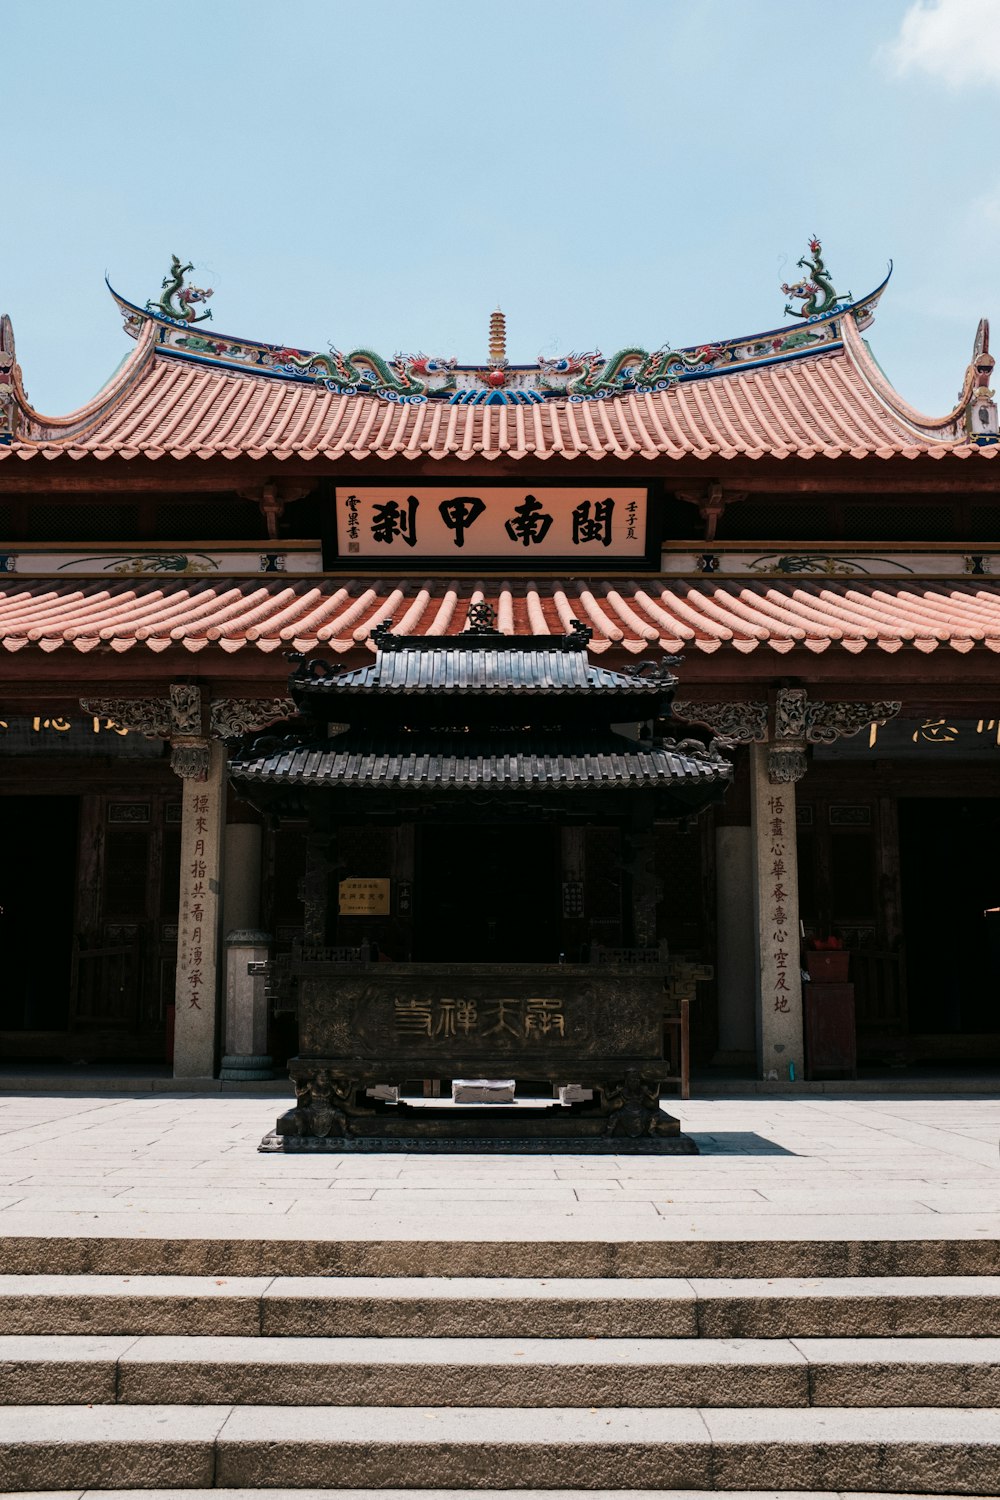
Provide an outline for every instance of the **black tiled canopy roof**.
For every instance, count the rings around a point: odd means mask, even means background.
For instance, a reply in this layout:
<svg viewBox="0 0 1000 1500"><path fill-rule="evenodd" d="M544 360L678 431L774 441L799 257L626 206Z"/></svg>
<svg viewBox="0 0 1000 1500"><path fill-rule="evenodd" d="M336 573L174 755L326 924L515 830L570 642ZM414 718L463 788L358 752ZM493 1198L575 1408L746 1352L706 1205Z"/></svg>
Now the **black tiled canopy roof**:
<svg viewBox="0 0 1000 1500"><path fill-rule="evenodd" d="M391 740L347 733L330 740L269 748L259 755L250 747L246 758L233 761L232 772L237 781L378 791L387 789L510 790L585 790L632 787L657 788L668 782L704 786L728 781L731 765L713 754L662 744L644 744L607 731L583 741L577 736L540 735L514 741L507 750L498 737L400 735Z"/></svg>
<svg viewBox="0 0 1000 1500"><path fill-rule="evenodd" d="M524 649L515 637L505 649L475 645L472 649L449 642L438 647L406 651L380 651L375 663L352 670L334 672L325 677L308 677L307 684L309 693L368 693L374 691L394 693L435 693L602 694L657 697L664 693L664 681L656 674L645 676L592 666L584 650Z"/></svg>

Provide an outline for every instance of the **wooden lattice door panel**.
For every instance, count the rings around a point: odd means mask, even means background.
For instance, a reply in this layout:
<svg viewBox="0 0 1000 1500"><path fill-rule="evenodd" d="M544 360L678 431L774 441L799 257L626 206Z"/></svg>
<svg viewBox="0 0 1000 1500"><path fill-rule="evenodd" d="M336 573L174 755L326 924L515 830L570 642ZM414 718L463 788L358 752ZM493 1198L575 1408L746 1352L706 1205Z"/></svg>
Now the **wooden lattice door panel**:
<svg viewBox="0 0 1000 1500"><path fill-rule="evenodd" d="M83 945L78 938L74 952L74 1021L79 1026L120 1028L134 1026L140 1009L143 975L142 941L137 937L132 940L90 947Z"/></svg>
<svg viewBox="0 0 1000 1500"><path fill-rule="evenodd" d="M142 787L115 794L100 794L89 800L86 864L74 942L74 975L70 1030L93 1033L100 1030L147 1037L163 1027L168 1001L163 976L174 960L180 869L179 805L174 789Z"/></svg>

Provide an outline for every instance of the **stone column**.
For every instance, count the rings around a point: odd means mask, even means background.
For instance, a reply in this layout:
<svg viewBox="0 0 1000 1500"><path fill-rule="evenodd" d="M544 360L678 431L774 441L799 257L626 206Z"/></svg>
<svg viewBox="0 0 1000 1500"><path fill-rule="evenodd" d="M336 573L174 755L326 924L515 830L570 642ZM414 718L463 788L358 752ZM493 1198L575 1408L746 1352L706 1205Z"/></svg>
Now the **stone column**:
<svg viewBox="0 0 1000 1500"><path fill-rule="evenodd" d="M803 1035L796 842L796 811L795 780L801 771L772 747L756 744L751 747L751 820L754 905L756 918L757 1059L761 1076L785 1081L798 1080L803 1077Z"/></svg>
<svg viewBox="0 0 1000 1500"><path fill-rule="evenodd" d="M175 1001L174 1076L178 1078L214 1078L217 1004L220 976L220 945L226 788L226 746L205 742L204 749L205 775L184 774L181 838L181 868ZM194 754L185 764L195 764Z"/></svg>
<svg viewBox="0 0 1000 1500"><path fill-rule="evenodd" d="M249 964L262 962L269 957L270 934L254 929L229 931L226 937L226 974L225 1049L219 1077L226 1081L266 1080L273 1077L273 1063L268 1051L268 1017L265 978L249 972Z"/></svg>

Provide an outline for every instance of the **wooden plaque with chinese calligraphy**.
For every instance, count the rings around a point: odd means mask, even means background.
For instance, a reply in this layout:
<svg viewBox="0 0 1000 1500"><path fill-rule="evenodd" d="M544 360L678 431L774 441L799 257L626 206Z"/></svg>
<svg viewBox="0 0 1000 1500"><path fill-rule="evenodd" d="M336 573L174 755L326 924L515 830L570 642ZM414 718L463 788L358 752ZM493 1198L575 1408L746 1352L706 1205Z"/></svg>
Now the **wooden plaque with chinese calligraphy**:
<svg viewBox="0 0 1000 1500"><path fill-rule="evenodd" d="M461 559L490 558L524 566L538 559L569 559L582 566L605 565L609 558L640 559L646 551L646 489L539 488L533 491L508 487L362 487L337 492L338 549L340 556L407 563L418 557Z"/></svg>

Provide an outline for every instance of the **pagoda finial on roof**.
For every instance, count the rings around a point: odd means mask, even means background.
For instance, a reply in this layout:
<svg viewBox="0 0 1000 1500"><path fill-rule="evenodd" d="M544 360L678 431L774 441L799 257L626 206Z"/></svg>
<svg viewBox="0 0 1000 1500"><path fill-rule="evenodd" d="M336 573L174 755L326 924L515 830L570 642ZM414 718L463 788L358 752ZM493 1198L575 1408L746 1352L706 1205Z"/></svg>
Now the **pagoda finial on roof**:
<svg viewBox="0 0 1000 1500"><path fill-rule="evenodd" d="M194 268L193 263L182 263L178 256L172 255L170 273L163 279L161 296L154 305L151 298L146 304L147 311L156 311L170 319L186 323L194 323L213 318L211 308L198 316L193 309L196 303L205 303L213 294L213 290L184 285L184 277Z"/></svg>
<svg viewBox="0 0 1000 1500"><path fill-rule="evenodd" d="M499 306L491 315L489 327L489 363L491 368L506 365L506 334L505 317Z"/></svg>
<svg viewBox="0 0 1000 1500"><path fill-rule="evenodd" d="M791 284L783 283L780 290L787 296L803 299L803 305L797 310L786 303L785 314L807 319L825 314L834 310L841 299L834 287L824 264L820 239L813 233L808 242L809 256L800 257L796 265L809 273L808 277Z"/></svg>
<svg viewBox="0 0 1000 1500"><path fill-rule="evenodd" d="M978 446L990 446L1000 441L1000 426L995 395L991 382L995 361L989 350L989 322L984 317L979 323L965 389L970 391L965 414L965 425L971 441Z"/></svg>

